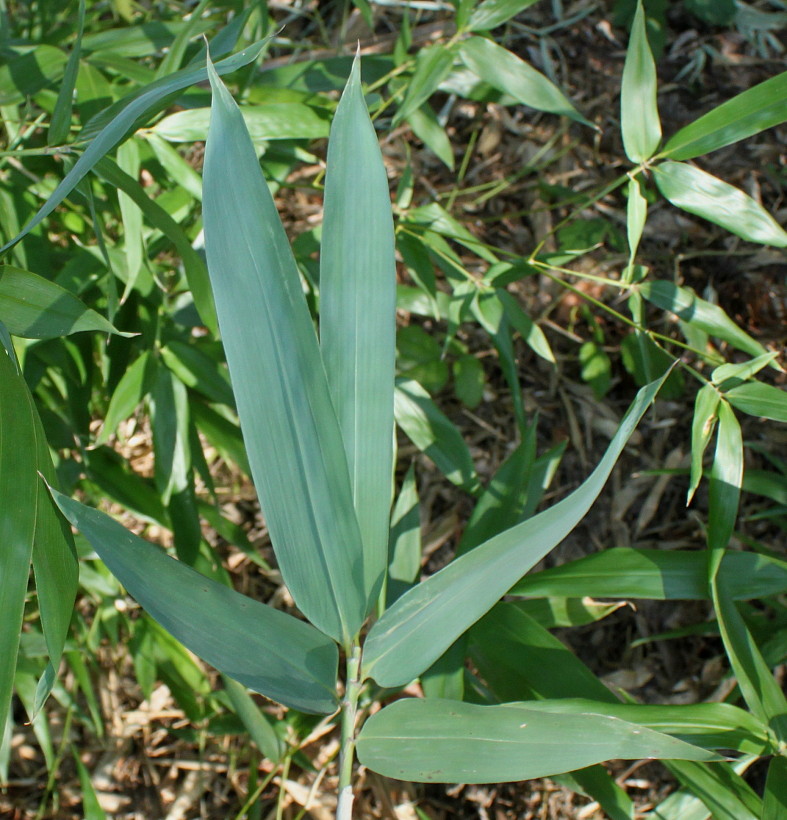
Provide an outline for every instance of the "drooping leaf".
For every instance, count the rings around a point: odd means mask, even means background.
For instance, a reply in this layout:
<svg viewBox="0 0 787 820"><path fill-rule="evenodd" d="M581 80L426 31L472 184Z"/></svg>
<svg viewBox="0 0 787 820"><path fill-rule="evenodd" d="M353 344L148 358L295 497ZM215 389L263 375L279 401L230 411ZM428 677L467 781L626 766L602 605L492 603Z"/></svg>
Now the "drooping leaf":
<svg viewBox="0 0 787 820"><path fill-rule="evenodd" d="M676 285L666 280L644 281L637 286L639 291L645 299L663 309L674 313L685 322L754 356L758 356L767 353L763 346L735 324L720 307L698 297L690 290Z"/></svg>
<svg viewBox="0 0 787 820"><path fill-rule="evenodd" d="M357 58L333 120L327 158L323 230L324 240L320 256L320 345L329 385L346 452L354 504L363 543L364 590L370 605L376 599L388 561L388 541L393 462L396 281L393 222L388 182L377 137L365 106L360 79L360 62Z"/></svg>
<svg viewBox="0 0 787 820"><path fill-rule="evenodd" d="M704 385L698 392L696 396L692 421L690 483L687 498L687 505L691 500L701 480L703 469L703 456L715 428L718 407L720 400L720 393L711 385Z"/></svg>
<svg viewBox="0 0 787 820"><path fill-rule="evenodd" d="M747 241L780 247L787 247L787 233L760 204L742 191L710 174L686 163L668 161L654 166L652 170L655 182L662 195L678 208L701 217L722 227Z"/></svg>
<svg viewBox="0 0 787 820"><path fill-rule="evenodd" d="M662 135L657 103L657 81L655 64L648 41L645 23L645 13L641 0L637 0L635 16L632 23L630 39L623 71L621 93L621 127L624 147L627 157L633 162L640 163L650 158L656 151Z"/></svg>
<svg viewBox="0 0 787 820"><path fill-rule="evenodd" d="M113 574L149 614L166 630L189 649L222 672L255 691L292 708L313 713L330 713L336 708L335 685L338 651L334 642L306 623L254 600L200 574L132 533L108 516L50 489L55 502L71 524L80 530Z"/></svg>
<svg viewBox="0 0 787 820"><path fill-rule="evenodd" d="M514 579L520 578L570 532L586 513L600 492L626 442L662 383L663 379L640 390L598 466L580 488L549 509L493 538L457 559L404 595L374 624L367 637L364 653L364 675L373 677L382 686L397 686L409 683L443 653L453 641L490 609L511 586Z"/></svg>
<svg viewBox="0 0 787 820"><path fill-rule="evenodd" d="M546 711L540 702L513 703L490 706L482 706L450 700L406 698L391 704L370 717L363 726L357 744L359 758L363 765L388 777L419 782L489 783L522 780L562 773L613 758L671 758L708 761L721 759L712 753L645 727L599 713L564 714Z"/></svg>
<svg viewBox="0 0 787 820"><path fill-rule="evenodd" d="M363 547L354 508L346 455L312 320L303 293L295 260L239 109L212 69L213 111L206 149L203 200L207 257L222 337L253 477L284 579L300 608L313 624L339 641L347 642L355 635L366 614Z"/></svg>
<svg viewBox="0 0 787 820"><path fill-rule="evenodd" d="M459 49L459 55L462 62L483 81L508 94L521 103L538 110L565 116L587 125L593 125L580 114L560 89L541 73L506 49L490 40L479 36L473 36L461 42Z"/></svg>

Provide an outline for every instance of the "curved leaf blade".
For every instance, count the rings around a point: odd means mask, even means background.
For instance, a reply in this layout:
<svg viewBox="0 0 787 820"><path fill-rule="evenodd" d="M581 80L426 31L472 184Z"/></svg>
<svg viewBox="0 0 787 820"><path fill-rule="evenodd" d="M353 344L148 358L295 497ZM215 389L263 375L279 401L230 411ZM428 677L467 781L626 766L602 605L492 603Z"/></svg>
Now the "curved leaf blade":
<svg viewBox="0 0 787 820"><path fill-rule="evenodd" d="M474 36L462 42L459 48L459 56L466 67L481 79L499 90L509 94L519 102L534 109L565 116L587 125L594 126L579 113L564 93L545 76L527 63L506 49L489 40L479 36Z"/></svg>
<svg viewBox="0 0 787 820"><path fill-rule="evenodd" d="M222 672L253 690L289 707L312 713L330 713L336 709L335 683L339 651L334 643L311 626L209 579L130 532L107 515L84 505L50 488L53 499L67 520L82 532L108 568L145 610L166 630L189 649Z"/></svg>
<svg viewBox="0 0 787 820"><path fill-rule="evenodd" d="M365 642L363 672L383 686L393 687L407 684L439 657L453 642L492 607L510 588L514 579L520 578L570 532L586 513L600 492L625 444L666 377L641 389L622 421L602 460L582 486L553 507L498 535L457 559L397 600L372 627Z"/></svg>
<svg viewBox="0 0 787 820"><path fill-rule="evenodd" d="M207 259L223 341L254 482L258 492L284 580L304 615L327 635L346 643L356 634L366 614L367 602L364 592L363 547L354 508L344 444L331 397L313 323L306 304L295 260L237 104L212 70L213 113L206 147L203 202Z"/></svg>
<svg viewBox="0 0 787 820"><path fill-rule="evenodd" d="M667 161L651 168L656 184L663 196L675 206L718 225L748 241L779 247L787 247L787 233L759 203L735 187L706 172L685 163Z"/></svg>
<svg viewBox="0 0 787 820"><path fill-rule="evenodd" d="M710 761L723 759L714 754L656 731L604 714L586 712L567 714L540 709L538 702L514 703L486 706L441 699L409 699L400 700L372 715L363 726L357 742L358 755L362 764L388 777L420 782L490 783L523 780L562 773L611 759L665 758Z"/></svg>

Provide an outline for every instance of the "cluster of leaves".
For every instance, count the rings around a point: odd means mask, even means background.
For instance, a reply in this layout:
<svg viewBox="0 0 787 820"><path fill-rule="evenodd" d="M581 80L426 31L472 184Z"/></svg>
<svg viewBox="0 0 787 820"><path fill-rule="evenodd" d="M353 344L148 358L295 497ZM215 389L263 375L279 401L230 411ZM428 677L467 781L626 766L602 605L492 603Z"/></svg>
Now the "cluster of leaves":
<svg viewBox="0 0 787 820"><path fill-rule="evenodd" d="M8 504L0 529L10 547L0 557L0 652L19 661L0 670L0 714L7 714L14 689L26 707L51 767L56 758L41 707L51 692L98 734L103 731L87 659L77 648L130 639L139 684L148 696L157 678L165 680L190 719L209 725L228 709L271 761L290 761L314 722L297 712L331 716L337 710L337 643L348 657L347 687L365 711L388 689L400 689L419 677L426 699L401 699L369 718L358 737L358 755L368 767L402 779L483 782L561 774L569 787L591 795L615 818L632 817L632 802L599 763L613 757L663 757L684 787L657 816L775 817L785 802L785 699L769 670L784 660L784 627L766 640L754 614L734 602L767 598L782 623L787 567L764 545L728 553L742 486L784 505L785 465L743 477L744 445L736 412L785 422L785 394L756 376L779 367L776 357L714 306L678 283L653 278L637 257L650 203L656 195L751 242L787 248L787 234L755 199L688 162L787 120L787 73L740 94L662 141L655 70L641 4L636 6L621 93L621 131L630 170L603 189L626 188L628 260L618 277L602 281L628 298L626 366L643 387L591 478L561 503L536 515L564 446L537 453L536 420L524 410L515 338L544 361L556 361L548 339L508 287L539 272L569 285L573 262L591 250L580 243L520 259L483 244L439 200L417 205L409 167L397 189L395 226L374 132L368 125L357 65L338 110L335 95L351 72L351 57L312 59L258 73L253 64L271 48L271 21L257 8L202 1L185 21L104 28L84 8L38 5L1 44L0 109L6 135L0 193L5 262L0 271L0 317L5 354L0 357L0 479ZM703 478L704 452L717 435L709 479L708 553L618 548L523 577L585 515L659 385L676 385L674 345L684 354L679 378L699 381L691 432L690 499ZM533 3L486 0L456 6L456 33L416 53L407 13L392 53L363 60L367 100L378 123L405 125L450 168L455 160L445 127L429 101L438 93L525 106L593 127L551 80L488 35ZM732 703L645 707L613 694L548 629L601 619L610 609L580 602L585 598L709 599L747 711ZM238 593L202 535L202 519L267 571L243 532L223 515L204 444L255 481L283 574L299 608L317 629ZM452 377L457 398L472 408L483 396L485 373L458 333L469 322L488 333L512 397L518 444L490 480L480 477L466 442L432 397ZM401 483L388 529L393 417L401 430L474 505L452 563L422 584L419 499L412 468ZM311 260L321 231L306 231L293 242L294 260L258 167L275 193L328 130L333 117L320 269ZM69 499L77 490L95 505L111 500L171 533L178 564L104 515ZM135 473L111 445L142 404L150 420L155 468L150 478ZM599 338L579 349L584 375L599 395L608 388L609 359ZM740 776L754 760L773 755L764 800ZM223 672L225 689L213 693L200 669L170 634ZM292 708L284 727L253 703L246 686ZM396 307L444 329L438 339L414 325L393 332ZM647 305L677 317L681 340L656 333ZM151 616L130 617L113 606L121 592L117 578ZM186 147L208 138L205 190ZM71 668L85 701L55 680L61 655ZM95 605L91 623L72 611L77 585ZM210 121L203 35L210 34L214 117ZM410 282L393 289L394 244ZM216 75L230 76L244 103L237 109ZM51 486L59 508L82 532L74 540L38 474ZM362 645L358 637L370 611L377 617ZM364 276L382 282L370 302ZM26 600L31 561L37 594ZM9 762L6 742L0 772L5 780ZM252 238L257 223L270 234Z"/></svg>

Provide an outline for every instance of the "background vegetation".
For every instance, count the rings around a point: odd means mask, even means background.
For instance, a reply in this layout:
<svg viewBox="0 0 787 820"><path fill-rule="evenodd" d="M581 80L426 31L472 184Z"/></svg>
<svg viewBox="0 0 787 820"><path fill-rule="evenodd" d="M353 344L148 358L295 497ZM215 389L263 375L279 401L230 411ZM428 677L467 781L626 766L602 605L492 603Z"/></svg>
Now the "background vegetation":
<svg viewBox="0 0 787 820"><path fill-rule="evenodd" d="M319 315L319 250L326 137L359 40L367 102L378 130L392 188L398 257L397 476L388 600L500 531L569 494L598 463L635 391L678 362L585 523L407 691L481 702L576 697L611 703L738 705L734 713L716 710L693 742L734 752L729 763L614 763L543 781L494 786L415 786L360 770L359 817L507 817L775 817L784 805L782 693L787 636L784 548L787 501L783 394L785 132L787 85L782 67L787 11L780 2L646 3L648 40L657 58L658 109L647 105L648 61L619 100L627 47L635 3L494 1L366 4L5 2L0 38L0 240L7 244L0 274L0 319L24 378L1 356L2 497L42 505L38 480L19 483L12 461L26 444L14 433L29 390L55 465L46 477L213 578L292 612L259 512L211 303L203 254L201 164L208 123L203 34L215 60L238 53L224 75L240 104L291 239L313 315ZM338 745L335 723L271 705L197 661L141 610L79 534L77 608L52 606L69 575L30 540L35 578L28 591L13 583L32 559L0 564L3 614L20 611L20 630L3 629L0 652L18 662L2 664L9 716L0 761L0 810L22 817L331 817ZM705 136L684 127L731 98L739 100ZM57 679L47 665L66 640ZM392 695L369 691L365 710ZM11 588L22 589L23 610L10 599ZM260 58L242 51L264 39Z"/></svg>

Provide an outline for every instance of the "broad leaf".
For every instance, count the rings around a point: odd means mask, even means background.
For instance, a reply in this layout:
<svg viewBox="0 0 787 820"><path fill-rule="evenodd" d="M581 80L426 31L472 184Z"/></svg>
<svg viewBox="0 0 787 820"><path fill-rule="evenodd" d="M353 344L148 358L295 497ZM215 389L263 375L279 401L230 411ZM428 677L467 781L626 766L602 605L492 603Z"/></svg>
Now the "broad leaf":
<svg viewBox="0 0 787 820"><path fill-rule="evenodd" d="M636 10L631 29L631 35L623 71L621 93L621 126L624 148L627 156L632 162L641 163L653 156L661 138L661 128L657 104L657 80L655 63L648 42L645 21L645 14L641 0L637 0Z"/></svg>
<svg viewBox="0 0 787 820"><path fill-rule="evenodd" d="M703 155L753 135L787 120L787 72L783 72L741 93L702 116L673 135L666 143L663 154L675 160L686 160Z"/></svg>
<svg viewBox="0 0 787 820"><path fill-rule="evenodd" d="M320 258L320 344L327 377L346 452L354 504L363 543L364 590L370 605L377 596L388 561L389 516L392 491L393 459L396 280L393 223L388 182L378 142L364 102L360 79L360 62L357 58L333 120L328 150L324 205L323 242Z"/></svg>
<svg viewBox="0 0 787 820"><path fill-rule="evenodd" d="M292 708L312 713L330 713L336 708L335 687L338 653L336 645L310 625L209 579L169 556L161 549L134 535L107 515L84 505L54 490L50 490L57 505L72 525L79 529L113 574L149 614L173 636L189 649L222 672L251 689Z"/></svg>
<svg viewBox="0 0 787 820"><path fill-rule="evenodd" d="M339 641L350 642L367 614L362 542L354 509L346 455L317 340L292 252L239 110L232 97L212 70L213 110L204 166L204 218L207 258L221 331L252 474L284 579L301 611L319 628Z"/></svg>
<svg viewBox="0 0 787 820"><path fill-rule="evenodd" d="M493 538L457 559L400 598L374 625L368 635L364 652L364 675L373 677L382 686L399 686L409 683L443 653L453 641L482 616L506 593L516 579L520 578L566 536L582 518L598 496L626 442L662 384L663 379L640 390L600 463L582 486L553 507Z"/></svg>
<svg viewBox="0 0 787 820"><path fill-rule="evenodd" d="M419 782L491 783L522 780L558 774L610 759L667 758L709 761L721 759L714 754L664 734L604 714L587 712L572 714L546 711L540 702L513 703L490 706L481 706L450 700L409 698L400 700L372 715L363 726L357 742L358 755L362 764L388 777Z"/></svg>
<svg viewBox="0 0 787 820"><path fill-rule="evenodd" d="M485 31L490 30L502 24L537 2L539 0L483 0L472 13L466 28L471 31Z"/></svg>
<svg viewBox="0 0 787 820"><path fill-rule="evenodd" d="M787 247L787 233L760 204L745 193L712 175L686 163L668 161L652 167L654 179L662 195L678 208L701 217L722 227L747 241L780 247Z"/></svg>

